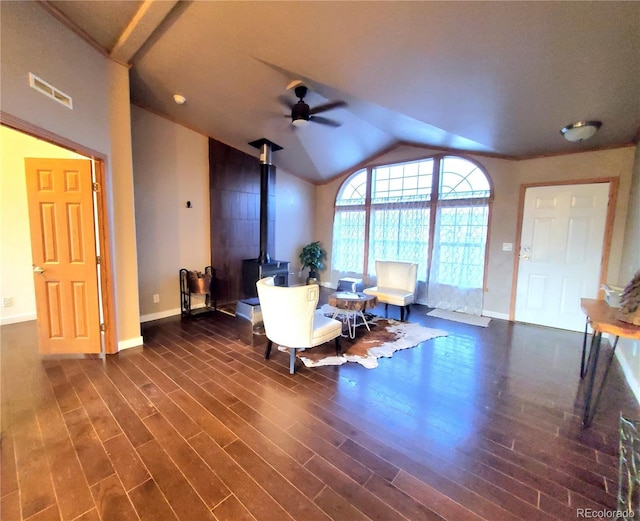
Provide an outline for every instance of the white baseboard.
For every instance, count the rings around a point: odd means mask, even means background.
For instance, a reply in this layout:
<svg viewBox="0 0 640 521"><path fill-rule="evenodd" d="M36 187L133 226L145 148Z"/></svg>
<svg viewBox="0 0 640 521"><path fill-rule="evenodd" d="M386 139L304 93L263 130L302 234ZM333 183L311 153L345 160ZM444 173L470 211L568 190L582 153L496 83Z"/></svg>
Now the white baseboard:
<svg viewBox="0 0 640 521"><path fill-rule="evenodd" d="M8 317L0 317L0 325L6 325L34 320L38 319L36 313L26 313L26 314L10 316Z"/></svg>
<svg viewBox="0 0 640 521"><path fill-rule="evenodd" d="M621 366L624 375L626 380L635 396L638 403L640 404L640 384L629 363L623 349L617 348L615 354L617 359ZM607 336L611 344L613 344L614 338L608 334Z"/></svg>
<svg viewBox="0 0 640 521"><path fill-rule="evenodd" d="M143 336L139 336L133 338L121 341L118 342L118 351L120 351L139 346L143 345Z"/></svg>
<svg viewBox="0 0 640 521"><path fill-rule="evenodd" d="M182 311L180 308L175 308L159 312L143 315L141 315L140 320L141 323L157 320L174 316L181 315ZM200 303L192 305L192 309L197 309L206 307L204 302L200 302Z"/></svg>
<svg viewBox="0 0 640 521"><path fill-rule="evenodd" d="M140 322L143 323L147 322L161 319L173 316L180 315L182 310L179 308L175 308L167 310L159 312L143 315L140 316ZM195 309L199 306L194 306Z"/></svg>
<svg viewBox="0 0 640 521"><path fill-rule="evenodd" d="M509 314L502 313L490 311L488 310L483 310L482 312L482 316L499 319L508 320L509 320Z"/></svg>
<svg viewBox="0 0 640 521"><path fill-rule="evenodd" d="M634 394L638 403L640 404L640 382L636 379L624 354L621 350L616 350L616 356L621 366L626 379Z"/></svg>

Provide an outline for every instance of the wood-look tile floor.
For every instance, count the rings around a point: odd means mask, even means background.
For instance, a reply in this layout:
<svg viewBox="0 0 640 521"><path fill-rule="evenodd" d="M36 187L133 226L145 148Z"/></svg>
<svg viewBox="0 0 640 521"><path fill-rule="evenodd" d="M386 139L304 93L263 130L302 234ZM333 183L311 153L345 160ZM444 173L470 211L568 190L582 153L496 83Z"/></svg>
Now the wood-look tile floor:
<svg viewBox="0 0 640 521"><path fill-rule="evenodd" d="M2 433L1 520L69 520L230 521L401 520L498 521L516 519L542 521L578 519L578 509L615 509L618 463L618 413L640 418L640 411L615 361L592 428L580 427L581 386L578 371L582 336L577 333L493 320L487 329L426 317L426 308L414 306L409 320L448 330L450 335L395 354L371 371L356 364L309 369L299 365L295 375L288 375L288 355L276 352L265 362L262 348L240 342L236 320L219 312L194 320L168 319L143 325L145 345L105 359L42 360L37 354L35 323L2 326Z"/></svg>

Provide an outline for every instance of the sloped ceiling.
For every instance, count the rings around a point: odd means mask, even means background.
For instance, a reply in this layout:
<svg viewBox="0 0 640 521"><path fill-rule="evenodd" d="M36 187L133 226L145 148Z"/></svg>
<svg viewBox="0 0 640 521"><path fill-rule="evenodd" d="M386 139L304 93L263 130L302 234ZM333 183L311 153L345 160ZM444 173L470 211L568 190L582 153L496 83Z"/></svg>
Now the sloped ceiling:
<svg viewBox="0 0 640 521"><path fill-rule="evenodd" d="M263 136L284 148L274 154L274 163L292 173L316 183L324 182L398 143L403 142L518 158L630 144L637 140L640 120L640 2L243 2L111 2L78 0L47 2L43 5L67 18L110 54L146 22L148 32L130 53L131 101L255 156L258 152L247 144ZM311 89L305 100L311 107L336 100L344 100L348 106L322 114L342 124L337 128L311 123L305 128L293 128L279 97L286 96L295 103L293 91L286 88L294 80L301 80ZM604 122L598 134L586 142L569 144L558 131L571 122L594 119ZM175 105L172 97L176 92L186 97L185 105ZM164 11L149 23L149 13L160 5Z"/></svg>

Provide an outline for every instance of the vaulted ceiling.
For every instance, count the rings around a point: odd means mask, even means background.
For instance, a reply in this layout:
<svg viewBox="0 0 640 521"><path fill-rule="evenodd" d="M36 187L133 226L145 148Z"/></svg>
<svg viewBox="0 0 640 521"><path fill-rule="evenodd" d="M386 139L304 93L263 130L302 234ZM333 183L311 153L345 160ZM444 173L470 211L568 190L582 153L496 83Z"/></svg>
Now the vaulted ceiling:
<svg viewBox="0 0 640 521"><path fill-rule="evenodd" d="M43 6L116 61L130 64L131 101L248 153L258 155L248 142L264 137L284 147L272 156L279 167L313 182L322 183L400 142L519 158L630 144L638 141L640 122L640 2L463 2L343 1L339 2L201 1L120 1L78 0L42 2ZM298 101L288 85L299 79L311 90L304 100L312 107L340 99L347 105L321 114L341 124L337 128L312 122L304 128L292 127L285 104ZM597 135L586 141L572 144L561 137L560 128L580 120L600 120L603 124ZM186 103L177 106L172 95L184 95Z"/></svg>

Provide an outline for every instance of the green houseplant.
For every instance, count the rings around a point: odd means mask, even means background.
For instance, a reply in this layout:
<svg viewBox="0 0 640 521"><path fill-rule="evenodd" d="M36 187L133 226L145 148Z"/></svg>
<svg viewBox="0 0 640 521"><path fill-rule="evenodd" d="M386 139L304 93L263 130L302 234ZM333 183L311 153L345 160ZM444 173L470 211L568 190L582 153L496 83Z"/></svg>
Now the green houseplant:
<svg viewBox="0 0 640 521"><path fill-rule="evenodd" d="M299 256L303 268L309 268L309 275L306 282L309 284L317 283L317 271L324 269L323 259L324 261L326 258L326 252L321 246L319 241L315 241L303 247Z"/></svg>

